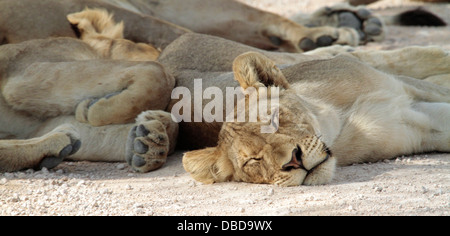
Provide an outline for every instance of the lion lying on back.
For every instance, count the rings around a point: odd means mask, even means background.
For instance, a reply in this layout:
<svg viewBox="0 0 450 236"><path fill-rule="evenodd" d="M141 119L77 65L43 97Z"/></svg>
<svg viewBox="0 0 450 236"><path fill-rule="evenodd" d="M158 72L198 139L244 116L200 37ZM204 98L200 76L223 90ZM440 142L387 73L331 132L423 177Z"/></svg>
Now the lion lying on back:
<svg viewBox="0 0 450 236"><path fill-rule="evenodd" d="M114 55L114 47L91 48L90 42L103 41L102 37L84 38L87 42L66 38L30 41L25 43L0 47L0 69L2 92L0 99L0 135L7 140L0 140L0 170L11 171L27 168L52 168L66 158L76 160L127 161L134 170L142 172L155 170L164 165L167 157L174 149L177 141L190 143L192 148L216 142L218 146L186 153L183 159L184 168L197 180L207 183L230 181L276 184L284 186L325 184L331 181L336 166L360 162L375 161L413 153L433 151L450 152L450 90L422 80L434 79L443 83L447 82L450 74L448 51L431 47L415 47L385 52L367 51L349 52L348 48L334 47L303 54L287 54L263 51L219 38L196 34L185 34L167 47L158 58L158 62L105 60L104 55ZM264 134L260 132L261 126L267 125L266 121L248 122L183 122L178 124L173 121L170 113L179 100L170 98L170 94L176 83L194 92L194 78L203 78L204 89L213 86L225 91L227 87L280 87L279 107L278 114L277 132ZM122 45L122 39L108 39L106 45L121 45L138 46L129 41Z"/></svg>

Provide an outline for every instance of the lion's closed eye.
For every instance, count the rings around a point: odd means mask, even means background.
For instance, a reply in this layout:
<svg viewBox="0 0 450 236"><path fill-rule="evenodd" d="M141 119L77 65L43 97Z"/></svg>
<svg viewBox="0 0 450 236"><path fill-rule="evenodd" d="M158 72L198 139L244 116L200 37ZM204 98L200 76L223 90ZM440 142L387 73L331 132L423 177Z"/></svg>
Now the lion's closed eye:
<svg viewBox="0 0 450 236"><path fill-rule="evenodd" d="M243 167L244 166L256 164L259 164L260 161L264 159L262 158L253 157L249 159L244 163Z"/></svg>

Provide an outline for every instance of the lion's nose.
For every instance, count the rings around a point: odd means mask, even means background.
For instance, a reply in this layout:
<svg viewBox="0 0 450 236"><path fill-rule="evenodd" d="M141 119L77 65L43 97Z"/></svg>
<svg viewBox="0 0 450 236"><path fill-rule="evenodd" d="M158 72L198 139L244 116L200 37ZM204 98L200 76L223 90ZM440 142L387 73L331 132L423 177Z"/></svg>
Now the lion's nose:
<svg viewBox="0 0 450 236"><path fill-rule="evenodd" d="M289 171L293 169L297 169L301 168L305 169L302 163L301 156L302 156L302 152L301 148L297 146L292 152L292 156L290 161L282 166L282 170L285 171Z"/></svg>

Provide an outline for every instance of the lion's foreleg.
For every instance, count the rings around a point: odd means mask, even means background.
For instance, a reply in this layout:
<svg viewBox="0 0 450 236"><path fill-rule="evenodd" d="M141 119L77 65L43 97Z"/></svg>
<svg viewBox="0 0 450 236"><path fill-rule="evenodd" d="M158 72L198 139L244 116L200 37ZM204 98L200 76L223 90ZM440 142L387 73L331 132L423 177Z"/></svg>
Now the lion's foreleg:
<svg viewBox="0 0 450 236"><path fill-rule="evenodd" d="M170 113L162 111L145 111L137 118L135 123L100 126L101 127L94 127L88 124L79 122L72 116L59 117L50 119L42 125L39 131L34 136L40 136L48 132L61 124L69 125L78 131L81 146L77 153L76 153L67 158L75 161L94 161L119 162L130 161L130 156L136 155L148 161L149 166L153 159L155 163L161 161L161 165L165 163L165 159L174 151L178 133L178 124L172 121Z"/></svg>
<svg viewBox="0 0 450 236"><path fill-rule="evenodd" d="M400 80L404 83L403 87L406 93L413 97L417 101L433 102L442 103L450 103L450 88L449 88L432 83L427 82L409 77L403 76L397 76L396 78Z"/></svg>
<svg viewBox="0 0 450 236"><path fill-rule="evenodd" d="M413 46L411 47L406 47L401 49L386 51L380 51L376 50L364 51L361 50L350 53L362 61L380 70L397 75L402 75L412 77L418 79L426 79L430 77L439 76L441 81L446 80L450 80L450 56L448 51L438 47L425 47Z"/></svg>
<svg viewBox="0 0 450 236"><path fill-rule="evenodd" d="M428 117L428 125L429 129L422 129L423 133L423 139L422 143L423 147L426 151L431 151L450 152L450 103L435 103L421 102L413 105L413 109L420 112L424 114Z"/></svg>
<svg viewBox="0 0 450 236"><path fill-rule="evenodd" d="M40 137L22 140L0 140L0 171L17 171L22 169L31 168L40 169L44 167L48 168L52 168L58 165L65 158L75 153L79 150L81 143L77 132L71 125L63 125Z"/></svg>
<svg viewBox="0 0 450 236"><path fill-rule="evenodd" d="M78 122L73 116L63 116L51 119L42 124L38 132L33 135L38 137L48 132L56 127L64 124L72 126L77 130L81 144L79 151L66 159L77 161L93 161L116 162L125 162L125 149L128 132L135 124L128 124L110 125L98 127L94 127L88 124Z"/></svg>

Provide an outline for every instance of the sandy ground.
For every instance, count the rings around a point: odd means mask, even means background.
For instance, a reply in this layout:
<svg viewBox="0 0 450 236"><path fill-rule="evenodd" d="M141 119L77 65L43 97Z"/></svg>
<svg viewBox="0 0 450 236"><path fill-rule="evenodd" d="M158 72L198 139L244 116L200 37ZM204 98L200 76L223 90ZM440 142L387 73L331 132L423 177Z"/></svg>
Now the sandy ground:
<svg viewBox="0 0 450 236"><path fill-rule="evenodd" d="M361 164L338 168L335 178L330 185L309 187L305 186L285 188L275 186L240 183L225 183L210 185L204 185L193 180L184 170L181 163L182 151L170 156L168 162L162 169L151 173L143 174L133 173L125 163L110 163L66 162L52 170L28 171L0 174L0 215L446 215L450 215L450 154L433 154L399 157L392 160L375 163ZM386 40L381 43L372 43L360 49L392 49L410 45L437 45L450 49L450 27L440 28L416 27L397 27L390 26ZM294 14L299 11L310 12L322 6L339 1L319 0L240 0L258 7L287 16ZM400 7L423 4L394 0L373 4L368 7L380 14L390 14ZM450 4L442 5L426 6L450 23Z"/></svg>

